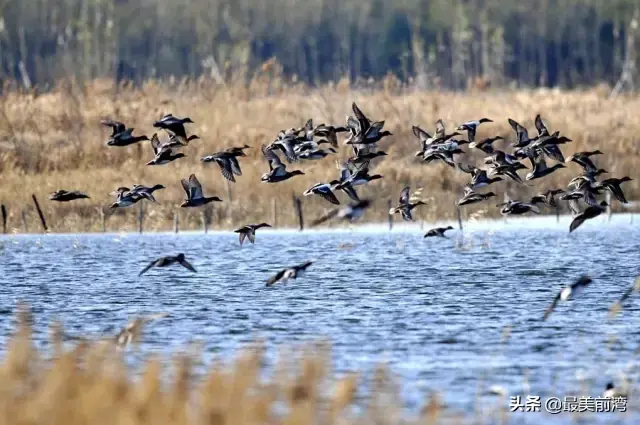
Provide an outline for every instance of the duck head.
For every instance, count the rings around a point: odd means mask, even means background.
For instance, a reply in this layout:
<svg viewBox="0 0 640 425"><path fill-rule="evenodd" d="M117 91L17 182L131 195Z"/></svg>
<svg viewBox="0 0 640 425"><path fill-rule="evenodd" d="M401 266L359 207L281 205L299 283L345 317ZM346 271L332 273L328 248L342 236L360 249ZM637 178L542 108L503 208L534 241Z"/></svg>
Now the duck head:
<svg viewBox="0 0 640 425"><path fill-rule="evenodd" d="M493 192L486 192L488 193L484 194L484 197L487 198L491 197L495 197L497 195Z"/></svg>
<svg viewBox="0 0 640 425"><path fill-rule="evenodd" d="M594 174L594 176L598 176L602 174L608 174L609 172L605 169L598 169Z"/></svg>
<svg viewBox="0 0 640 425"><path fill-rule="evenodd" d="M191 141L194 140L199 139L201 138L197 135L190 135L187 139L187 141Z"/></svg>
<svg viewBox="0 0 640 425"><path fill-rule="evenodd" d="M177 260L179 261L183 261L185 260L185 256L184 253L179 253L176 257Z"/></svg>
<svg viewBox="0 0 640 425"><path fill-rule="evenodd" d="M153 191L163 189L167 188L163 185L161 184L157 184L155 185L151 188Z"/></svg>
<svg viewBox="0 0 640 425"><path fill-rule="evenodd" d="M182 158L187 156L183 153L178 153L174 155L173 154L173 159L177 159Z"/></svg>
<svg viewBox="0 0 640 425"><path fill-rule="evenodd" d="M368 180L370 181L380 179L384 178L382 177L384 176L377 174L370 176Z"/></svg>
<svg viewBox="0 0 640 425"><path fill-rule="evenodd" d="M629 181L632 181L633 179L627 176L625 176L620 179L621 184L623 182Z"/></svg>
<svg viewBox="0 0 640 425"><path fill-rule="evenodd" d="M269 228L273 227L269 224L267 223L262 222L264 223L260 223L257 227L261 228L262 227L271 227Z"/></svg>
<svg viewBox="0 0 640 425"><path fill-rule="evenodd" d="M486 118L481 118L479 121L479 123L488 123L493 122L493 120Z"/></svg>
<svg viewBox="0 0 640 425"><path fill-rule="evenodd" d="M451 226L447 226L446 229L448 230L452 230L455 229Z"/></svg>
<svg viewBox="0 0 640 425"><path fill-rule="evenodd" d="M194 123L191 118L187 117L182 120L184 124L185 123Z"/></svg>
<svg viewBox="0 0 640 425"><path fill-rule="evenodd" d="M291 173L292 176L297 175L304 175L305 173L303 171L299 170L293 170Z"/></svg>

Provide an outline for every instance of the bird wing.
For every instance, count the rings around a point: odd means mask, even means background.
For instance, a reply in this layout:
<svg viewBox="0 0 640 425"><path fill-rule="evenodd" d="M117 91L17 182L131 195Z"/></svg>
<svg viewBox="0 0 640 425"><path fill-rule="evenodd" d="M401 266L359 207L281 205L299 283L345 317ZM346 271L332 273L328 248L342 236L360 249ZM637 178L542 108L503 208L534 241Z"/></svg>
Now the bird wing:
<svg viewBox="0 0 640 425"><path fill-rule="evenodd" d="M201 183L200 183L195 175L196 174L191 174L189 178L189 186L191 195L190 199L199 199L204 197Z"/></svg>
<svg viewBox="0 0 640 425"><path fill-rule="evenodd" d="M474 166L470 164L460 163L456 163L456 168L468 174L472 174L476 172L477 168Z"/></svg>
<svg viewBox="0 0 640 425"><path fill-rule="evenodd" d="M242 247L244 240L246 236L247 235L243 232L238 232L239 234L239 242Z"/></svg>
<svg viewBox="0 0 640 425"><path fill-rule="evenodd" d="M255 243L255 232L252 228L246 235L248 239L251 243Z"/></svg>
<svg viewBox="0 0 640 425"><path fill-rule="evenodd" d="M446 136L445 127L443 121L440 119L438 119L436 123L436 131L435 133L436 137L440 139L445 137Z"/></svg>
<svg viewBox="0 0 640 425"><path fill-rule="evenodd" d="M112 132L111 136L113 136L126 130L124 123L109 119L105 119L100 121L101 124L112 128Z"/></svg>
<svg viewBox="0 0 640 425"><path fill-rule="evenodd" d="M431 135L419 127L417 126L412 126L413 133L421 142L422 145L426 140L431 139Z"/></svg>
<svg viewBox="0 0 640 425"><path fill-rule="evenodd" d="M370 123L370 121L363 113L356 104L354 101L352 104L352 109L356 117L356 118L359 122L360 131L363 133L367 131L369 127Z"/></svg>
<svg viewBox="0 0 640 425"><path fill-rule="evenodd" d="M191 194L188 180L184 179L181 179L181 183L184 190L188 199L192 198L191 197Z"/></svg>
<svg viewBox="0 0 640 425"><path fill-rule="evenodd" d="M231 167L231 171L235 174L239 176L243 174L242 173L239 163L238 159L235 157L231 157L230 156L229 161Z"/></svg>
<svg viewBox="0 0 640 425"><path fill-rule="evenodd" d="M410 187L408 186L402 189L399 200L399 204L401 205L407 205L409 201L409 195Z"/></svg>
<svg viewBox="0 0 640 425"><path fill-rule="evenodd" d="M570 234L572 232L582 225L586 219L585 213L586 213L586 209L585 212L579 214L574 218L570 225L570 231L569 229Z"/></svg>
<svg viewBox="0 0 640 425"><path fill-rule="evenodd" d="M542 148L543 153L547 155L550 158L556 161L564 163L565 161L564 155L563 155L561 150L560 149L557 145L547 145Z"/></svg>
<svg viewBox="0 0 640 425"><path fill-rule="evenodd" d="M557 304L560 299L562 291L560 291L556 296L550 306L545 310L543 318L544 322L548 317L554 310Z"/></svg>
<svg viewBox="0 0 640 425"><path fill-rule="evenodd" d="M157 156L160 149L161 144L158 137L157 133L154 133L150 141L151 146L155 155Z"/></svg>
<svg viewBox="0 0 640 425"><path fill-rule="evenodd" d="M333 209L323 216L313 221L310 225L313 227L323 223L337 216L341 210L339 208L335 208Z"/></svg>
<svg viewBox="0 0 640 425"><path fill-rule="evenodd" d="M180 263L182 266L195 273L196 272L197 272L195 268L185 259L185 260L180 261Z"/></svg>
<svg viewBox="0 0 640 425"><path fill-rule="evenodd" d="M312 261L308 261L306 262L293 267L296 270L304 270L310 266L313 262Z"/></svg>
<svg viewBox="0 0 640 425"><path fill-rule="evenodd" d="M228 180L228 181L235 182L235 179L232 170L231 162L229 158L219 158L215 160L217 161L216 162L219 166L222 174L224 178Z"/></svg>
<svg viewBox="0 0 640 425"><path fill-rule="evenodd" d="M516 133L517 140L518 144L529 140L528 132L526 128L521 125L517 122L509 118L508 121L512 128Z"/></svg>
<svg viewBox="0 0 640 425"><path fill-rule="evenodd" d="M141 276L157 264L158 260L154 260L146 266L139 274L139 276Z"/></svg>
<svg viewBox="0 0 640 425"><path fill-rule="evenodd" d="M262 146L262 150L263 154L267 159L269 163L270 169L270 171L281 168L284 170L285 166L277 155L273 150L267 148L267 146L263 144Z"/></svg>
<svg viewBox="0 0 640 425"><path fill-rule="evenodd" d="M355 201L360 201L360 200L357 193L351 184L346 184L342 186L342 189L349 197L350 198Z"/></svg>
<svg viewBox="0 0 640 425"><path fill-rule="evenodd" d="M271 286L278 281L283 277L286 271L286 269L283 269L267 280L266 285L267 286Z"/></svg>
<svg viewBox="0 0 640 425"><path fill-rule="evenodd" d="M537 130L540 137L547 136L549 135L549 132L547 128L544 124L541 118L540 114L537 114L535 120L535 126Z"/></svg>
<svg viewBox="0 0 640 425"><path fill-rule="evenodd" d="M331 203L337 205L341 204L335 195L329 187L324 187L320 189L316 191L316 193Z"/></svg>

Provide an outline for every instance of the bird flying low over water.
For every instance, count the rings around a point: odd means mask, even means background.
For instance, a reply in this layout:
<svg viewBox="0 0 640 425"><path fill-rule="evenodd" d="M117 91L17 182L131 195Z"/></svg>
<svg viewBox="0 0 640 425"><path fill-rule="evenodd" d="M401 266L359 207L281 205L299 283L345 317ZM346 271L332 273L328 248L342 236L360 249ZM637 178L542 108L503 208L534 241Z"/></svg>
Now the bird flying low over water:
<svg viewBox="0 0 640 425"><path fill-rule="evenodd" d="M426 203L421 200L414 202L410 202L410 187L406 186L402 191L399 200L398 206L390 209L389 214L401 213L402 216L405 221L413 221L413 218L411 212L414 208L420 205L426 205Z"/></svg>
<svg viewBox="0 0 640 425"><path fill-rule="evenodd" d="M289 279L295 279L298 277L300 277L313 262L308 260L307 262L288 268L283 269L273 276L267 280L266 285L268 288L276 283L276 282L280 281L285 284Z"/></svg>
<svg viewBox="0 0 640 425"><path fill-rule="evenodd" d="M118 347L123 348L127 346L132 342L138 342L144 325L152 321L160 319L169 315L168 313L159 313L138 317L137 317L129 322L126 326L122 328L118 334L113 337L113 341Z"/></svg>
<svg viewBox="0 0 640 425"><path fill-rule="evenodd" d="M266 223L262 223L258 224L250 224L234 230L234 232L239 233L239 242L242 247L245 237L253 244L255 241L255 233L257 229L264 227L273 227Z"/></svg>
<svg viewBox="0 0 640 425"><path fill-rule="evenodd" d="M451 226L446 226L448 227L443 227L431 229L424 235L424 238L431 237L439 237L446 238L445 232L449 230L452 230L454 228Z"/></svg>
<svg viewBox="0 0 640 425"><path fill-rule="evenodd" d="M150 269L154 267L166 267L177 263L181 265L185 268L195 273L196 269L185 259L185 255L182 253L177 254L179 255L173 256L169 256L161 257L153 261L142 270L139 274L140 277Z"/></svg>
<svg viewBox="0 0 640 425"><path fill-rule="evenodd" d="M570 225L569 234L575 230L583 224L586 220L594 218L605 212L608 205L605 201L601 201L600 205L587 207L583 212L574 217Z"/></svg>
<svg viewBox="0 0 640 425"><path fill-rule="evenodd" d="M194 174L190 174L188 181L184 179L181 179L181 183L186 194L187 198L180 206L183 207L197 207L205 205L211 202L222 202L222 200L216 196L210 197L205 197L203 194L202 186Z"/></svg>
<svg viewBox="0 0 640 425"><path fill-rule="evenodd" d="M215 153L201 158L201 162L215 162L217 163L224 178L231 182L235 182L234 174L240 176L242 173L237 157L240 156L246 156L242 149L249 148L246 144L243 148L230 148L224 151Z"/></svg>
<svg viewBox="0 0 640 425"><path fill-rule="evenodd" d="M57 190L56 192L52 193L48 198L53 201L63 202L67 202L79 199L89 199L90 197L86 194L82 192L78 191Z"/></svg>
<svg viewBox="0 0 640 425"><path fill-rule="evenodd" d="M311 223L312 227L323 223L333 218L339 218L352 222L361 217L367 208L371 205L371 201L364 199L340 208L335 208L323 216Z"/></svg>
<svg viewBox="0 0 640 425"><path fill-rule="evenodd" d="M530 212L537 214L541 213L540 212L539 208L533 204L510 200L506 202L496 206L502 207L500 211L502 215L521 215Z"/></svg>
<svg viewBox="0 0 640 425"><path fill-rule="evenodd" d="M582 276L576 281L570 285L564 288L557 294L552 303L547 309L544 314L543 320L546 320L556 307L558 302L565 301L571 297L574 297L584 290L585 287L592 283L592 279L587 275Z"/></svg>
<svg viewBox="0 0 640 425"><path fill-rule="evenodd" d="M623 294L618 301L615 302L610 309L610 314L614 315L618 313L623 307L624 302L635 292L640 292L640 277L637 277L631 287L628 288Z"/></svg>

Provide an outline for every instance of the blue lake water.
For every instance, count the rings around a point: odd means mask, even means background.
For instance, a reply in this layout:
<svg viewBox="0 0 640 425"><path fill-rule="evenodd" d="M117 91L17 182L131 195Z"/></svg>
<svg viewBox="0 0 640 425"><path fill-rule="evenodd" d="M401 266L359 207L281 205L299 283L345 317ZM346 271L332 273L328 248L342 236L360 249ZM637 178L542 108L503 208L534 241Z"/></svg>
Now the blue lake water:
<svg viewBox="0 0 640 425"><path fill-rule="evenodd" d="M166 234L24 235L0 236L0 349L5 349L17 301L27 302L35 312L37 342L46 341L49 320L60 319L68 333L76 335L113 335L134 315L167 312L169 316L148 325L143 332L141 351L175 352L195 340L203 341L206 353L226 356L259 337L267 342L269 357L276 354L275 347L326 338L331 341L334 367L337 371L358 370L370 373L378 362L387 362L402 384L402 398L410 408L419 406L428 391L440 391L445 404L467 414L479 406L508 405L509 396L599 396L609 380L619 384L623 374L638 383L636 350L640 344L640 293L630 298L621 314L614 318L607 317L609 307L640 275L640 230L627 215L614 215L610 223L605 216L590 221L569 235L567 218L544 217L535 219L466 223L465 232L450 231L448 239L421 237L429 227L397 226L391 233L383 226L365 226L352 229L302 232L259 229L255 245L239 246L236 233L225 232ZM595 282L574 300L561 304L545 323L541 317L557 292L585 272ZM178 266L151 270L140 278L137 273L153 258L183 252L198 271L196 275ZM302 278L266 289L264 281L281 268L308 260L316 261ZM570 423L570 414L551 415L542 413L511 414L512 423ZM632 396L627 414L614 416L615 423L640 423L640 412ZM585 423L612 423L612 415L590 414ZM505 396L484 394L494 384L505 389ZM512 329L505 341L505 328Z"/></svg>

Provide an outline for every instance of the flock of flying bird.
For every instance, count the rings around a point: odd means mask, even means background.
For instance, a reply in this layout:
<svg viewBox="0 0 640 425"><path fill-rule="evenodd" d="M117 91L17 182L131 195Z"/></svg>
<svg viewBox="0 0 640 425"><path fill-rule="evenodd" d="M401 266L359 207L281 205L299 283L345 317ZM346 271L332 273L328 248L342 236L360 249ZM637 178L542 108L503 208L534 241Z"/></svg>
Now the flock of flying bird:
<svg viewBox="0 0 640 425"><path fill-rule="evenodd" d="M508 200L498 205L502 215L540 214L539 205L559 209L558 200L567 202L574 215L569 231L574 231L585 221L601 214L608 205L606 201L598 201L598 197L608 191L620 203L627 203L621 184L632 179L627 177L596 180L599 176L609 172L596 166L592 158L603 153L599 150L574 153L565 159L560 147L572 140L556 131L551 134L539 114L535 118L536 136L531 138L526 128L512 119L507 120L515 133L515 141L511 143L512 152L508 153L493 146L504 137L498 136L475 140L479 125L494 122L487 118L465 122L452 133L447 133L443 121L438 119L433 136L418 126L412 126L413 133L418 140L421 149L414 155L426 163L440 161L470 176L470 180L457 204L463 206L483 202L497 195L493 191L483 193L476 191L507 179L523 185L530 181L541 179L573 162L582 168L582 172L569 182L566 189L549 188L525 201ZM388 155L377 144L392 133L383 129L385 121L374 121L368 118L354 102L352 106L353 116L346 116L346 126L316 125L309 119L304 126L280 131L273 142L261 145L261 151L268 163L269 171L260 178L264 183L279 183L305 173L299 169L288 170L280 155L290 164L306 161L319 160L336 153L339 147L338 134L346 133L345 145L351 147L352 155L341 165L338 161L339 177L329 182L319 182L304 192L304 196L318 195L333 205L341 205L336 193L342 192L351 200L346 206L332 208L328 213L312 222L312 227L335 218L353 221L361 217L372 202L359 196L356 188L384 177L370 172L372 162ZM102 120L102 124L112 129L107 146L128 146L149 139L155 156L146 165L154 166L167 164L186 156L178 150L189 145L190 141L200 138L196 135L188 135L184 125L194 123L189 117L181 118L168 114L152 124L156 128L164 130L169 138L162 143L157 132L152 137L132 135L134 130L115 120ZM242 173L239 158L246 156L244 150L251 147L244 145L227 149L200 158L203 163L216 163L225 179L233 183ZM112 194L117 198L110 208L128 207L144 199L157 203L153 193L166 187L160 184L150 187L136 184L131 187L118 187ZM194 173L187 179L180 179L187 198L180 207L200 207L212 202L222 202L217 196L205 196L202 187ZM389 214L400 213L404 220L412 221L414 208L426 204L406 187L401 192L398 205L389 210ZM461 149L464 145L485 154L482 167L459 161L457 156L466 153ZM272 227L266 223L244 225L234 231L239 234L240 246L247 239L254 244L256 230L262 227ZM175 257L163 257L154 261L139 274L145 273L150 267L161 267L176 263L195 271L181 254ZM50 196L51 200L65 202L89 197L84 192L59 190ZM306 264L285 270L280 277L284 279L294 277L309 266ZM424 237L445 237L445 232L453 227L430 229ZM523 161L529 161L531 167L524 179L518 174L519 170L529 169ZM547 165L547 160L556 161L552 166ZM460 138L466 132L466 140Z"/></svg>

